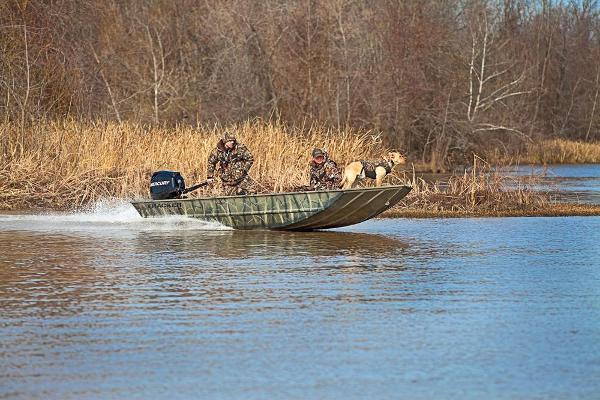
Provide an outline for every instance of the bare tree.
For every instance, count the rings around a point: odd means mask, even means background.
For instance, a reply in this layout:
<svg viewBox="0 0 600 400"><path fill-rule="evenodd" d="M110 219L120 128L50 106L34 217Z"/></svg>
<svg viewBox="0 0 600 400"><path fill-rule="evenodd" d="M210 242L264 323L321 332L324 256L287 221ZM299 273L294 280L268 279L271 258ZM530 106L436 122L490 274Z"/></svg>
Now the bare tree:
<svg viewBox="0 0 600 400"><path fill-rule="evenodd" d="M198 2L194 0L136 2L77 0L45 1L0 1L0 110L4 121L25 125L37 119L75 117L160 124L232 122L255 118L272 118L305 128L315 121L337 127L352 126L373 130L373 136L410 152L438 169L442 161L474 148L496 145L514 149L529 137L542 139L556 136L597 141L600 76L597 60L600 53L600 10L597 0L568 1L558 0L441 0L364 2L349 0L304 0L295 2L242 0Z"/></svg>
<svg viewBox="0 0 600 400"><path fill-rule="evenodd" d="M526 73L524 69L517 71L518 62L501 57L504 48L508 41L499 42L492 31L489 20L491 16L486 4L482 3L475 12L474 20L469 27L472 40L469 64L467 119L470 123L475 123L474 132L479 132L499 130L521 133L518 129L487 121L482 121L481 114L501 104L510 98L532 93L527 89L521 89Z"/></svg>
<svg viewBox="0 0 600 400"><path fill-rule="evenodd" d="M145 29L148 41L148 47L150 52L152 63L152 73L153 111L154 124L159 124L159 96L165 75L165 54L160 33L154 28L151 30L149 26L145 24Z"/></svg>

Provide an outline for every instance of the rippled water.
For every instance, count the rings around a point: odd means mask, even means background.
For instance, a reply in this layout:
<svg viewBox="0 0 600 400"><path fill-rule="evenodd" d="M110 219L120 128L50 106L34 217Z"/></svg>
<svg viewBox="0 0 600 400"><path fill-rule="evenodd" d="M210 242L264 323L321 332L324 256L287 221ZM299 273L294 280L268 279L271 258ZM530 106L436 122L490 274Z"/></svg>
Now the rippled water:
<svg viewBox="0 0 600 400"><path fill-rule="evenodd" d="M152 221L139 219L131 207L123 205L85 214L44 216L0 215L0 398L30 399L153 398L333 399L346 398L588 399L600 398L600 217L425 220L375 220L340 231L308 233L264 232L240 232L183 219Z"/></svg>

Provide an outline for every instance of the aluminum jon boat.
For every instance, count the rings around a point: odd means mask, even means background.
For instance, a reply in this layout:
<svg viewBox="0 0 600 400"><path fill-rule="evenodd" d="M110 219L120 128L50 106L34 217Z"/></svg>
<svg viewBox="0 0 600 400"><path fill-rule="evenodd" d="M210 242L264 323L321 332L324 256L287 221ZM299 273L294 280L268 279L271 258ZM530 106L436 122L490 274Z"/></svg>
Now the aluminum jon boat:
<svg viewBox="0 0 600 400"><path fill-rule="evenodd" d="M304 231L342 227L362 222L378 215L396 204L410 192L411 186L394 185L369 188L281 193L185 199L140 201L131 203L143 218L148 218L181 215L211 222L216 222L233 228L246 230L255 229L286 230Z"/></svg>

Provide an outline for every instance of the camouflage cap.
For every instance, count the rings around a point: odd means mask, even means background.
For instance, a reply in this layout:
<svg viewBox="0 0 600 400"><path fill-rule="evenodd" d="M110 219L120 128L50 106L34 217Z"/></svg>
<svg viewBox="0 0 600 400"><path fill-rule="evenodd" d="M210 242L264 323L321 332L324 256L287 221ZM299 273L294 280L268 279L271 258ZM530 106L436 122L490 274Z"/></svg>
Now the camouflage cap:
<svg viewBox="0 0 600 400"><path fill-rule="evenodd" d="M318 148L314 148L312 152L312 157L315 158L321 156L323 156L324 158L325 154L324 151Z"/></svg>
<svg viewBox="0 0 600 400"><path fill-rule="evenodd" d="M224 134L223 141L225 143L229 141L237 142L237 140L234 134L230 131L226 131Z"/></svg>

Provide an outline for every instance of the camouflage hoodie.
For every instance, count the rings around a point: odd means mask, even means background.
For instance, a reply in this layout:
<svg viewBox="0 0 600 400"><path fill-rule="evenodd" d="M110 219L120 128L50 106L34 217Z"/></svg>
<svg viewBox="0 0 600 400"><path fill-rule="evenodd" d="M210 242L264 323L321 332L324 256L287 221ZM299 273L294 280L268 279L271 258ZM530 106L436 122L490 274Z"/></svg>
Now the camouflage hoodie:
<svg viewBox="0 0 600 400"><path fill-rule="evenodd" d="M218 175L223 182L232 185L236 185L247 177L248 172L254 161L252 155L246 146L237 142L236 137L229 133L226 133L223 139L220 140L208 158L207 177L213 178L218 165ZM234 140L234 147L230 149L225 148L225 143Z"/></svg>
<svg viewBox="0 0 600 400"><path fill-rule="evenodd" d="M325 190L338 189L342 178L342 172L335 162L328 157L327 153L324 153L325 159L323 163L319 164L312 161L310 163L310 188L313 190Z"/></svg>

